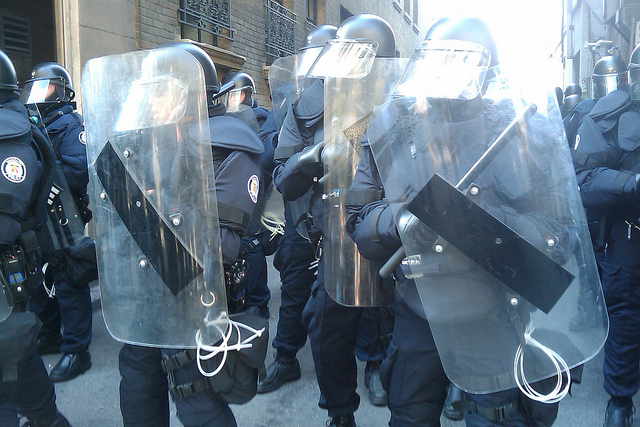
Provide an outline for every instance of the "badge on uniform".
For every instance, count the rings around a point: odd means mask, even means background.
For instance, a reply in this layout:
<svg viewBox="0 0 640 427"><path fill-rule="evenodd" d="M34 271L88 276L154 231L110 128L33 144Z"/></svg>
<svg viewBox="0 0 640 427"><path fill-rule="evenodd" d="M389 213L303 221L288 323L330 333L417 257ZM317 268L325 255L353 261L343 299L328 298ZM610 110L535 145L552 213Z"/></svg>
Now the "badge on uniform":
<svg viewBox="0 0 640 427"><path fill-rule="evenodd" d="M253 175L249 178L247 186L250 197L254 204L257 203L258 199L259 189L259 179L257 175Z"/></svg>
<svg viewBox="0 0 640 427"><path fill-rule="evenodd" d="M13 183L19 183L25 180L26 172L26 167L23 161L16 157L7 157L2 163L1 167L3 176L8 180Z"/></svg>

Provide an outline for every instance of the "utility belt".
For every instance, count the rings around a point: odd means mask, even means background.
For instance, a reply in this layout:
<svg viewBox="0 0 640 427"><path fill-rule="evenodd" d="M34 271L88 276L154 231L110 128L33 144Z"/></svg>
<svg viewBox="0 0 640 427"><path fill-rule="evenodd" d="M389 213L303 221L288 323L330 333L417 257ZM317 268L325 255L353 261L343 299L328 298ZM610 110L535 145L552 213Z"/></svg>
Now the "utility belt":
<svg viewBox="0 0 640 427"><path fill-rule="evenodd" d="M177 371L181 369L198 369L196 365L197 353L194 349L183 350L172 356L163 355L162 364L163 371L167 374L169 389L172 398L186 399L197 394L204 392L216 395L226 402L234 404L244 404L253 398L257 392L257 382L259 377L263 377L265 373L264 360L266 356L269 341L268 326L268 320L255 315L243 312L230 315L230 319L257 329L265 328L265 333L251 341L251 347L236 351L228 351L222 368L216 375L209 377L198 374L193 382L182 383L177 381L176 376ZM225 357L224 353L220 353L212 358L200 361L203 368L210 372L217 368ZM250 333L240 328L241 340L246 339Z"/></svg>
<svg viewBox="0 0 640 427"><path fill-rule="evenodd" d="M41 262L41 257L38 241L34 231L27 231L20 234L16 241L4 250L0 255L0 280L3 287L7 290L7 298L11 298L10 304L16 306L24 302L28 299L28 291L38 286L41 278L40 272Z"/></svg>
<svg viewBox="0 0 640 427"><path fill-rule="evenodd" d="M227 307L230 314L237 313L246 310L246 288L248 280L248 264L241 253L241 257L232 264L224 267L225 288L227 297Z"/></svg>
<svg viewBox="0 0 640 427"><path fill-rule="evenodd" d="M519 411L518 406L518 402L512 402L506 405L497 407L488 407L478 406L475 402L464 399L463 403L463 407L466 407L467 412L480 414L488 420L494 422L503 422L508 419L514 417Z"/></svg>

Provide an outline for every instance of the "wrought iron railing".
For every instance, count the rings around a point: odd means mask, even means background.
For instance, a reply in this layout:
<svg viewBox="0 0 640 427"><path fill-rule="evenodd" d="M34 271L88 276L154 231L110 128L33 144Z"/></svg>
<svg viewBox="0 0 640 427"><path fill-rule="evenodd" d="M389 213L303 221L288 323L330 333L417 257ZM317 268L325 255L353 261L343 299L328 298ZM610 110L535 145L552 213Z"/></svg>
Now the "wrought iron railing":
<svg viewBox="0 0 640 427"><path fill-rule="evenodd" d="M317 25L315 21L308 17L306 17L305 20L305 28L307 35L312 29L316 28Z"/></svg>
<svg viewBox="0 0 640 427"><path fill-rule="evenodd" d="M201 32L207 33L214 37L222 37L229 40L233 40L233 31L230 26L230 0L181 0L180 3L178 22L183 26L190 27L198 33L198 41L206 41L207 37L202 37Z"/></svg>
<svg viewBox="0 0 640 427"><path fill-rule="evenodd" d="M266 26L266 51L269 62L273 61L275 58L295 54L294 32L296 19L296 14L278 3L274 0L265 0Z"/></svg>

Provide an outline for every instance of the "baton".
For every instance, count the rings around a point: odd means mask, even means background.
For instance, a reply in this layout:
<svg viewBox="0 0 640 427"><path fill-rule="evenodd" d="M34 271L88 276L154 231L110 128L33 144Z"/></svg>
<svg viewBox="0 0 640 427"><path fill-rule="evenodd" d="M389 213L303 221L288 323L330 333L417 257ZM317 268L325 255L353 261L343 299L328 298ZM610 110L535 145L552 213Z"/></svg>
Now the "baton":
<svg viewBox="0 0 640 427"><path fill-rule="evenodd" d="M523 125L536 113L537 109L536 104L529 104L525 110L511 122L492 144L488 148L473 166L467 172L454 187L459 190L468 188L472 183L497 155L513 137L515 133L519 131L518 126ZM389 276L402 261L406 257L406 253L402 245L385 263L379 270L379 276L384 277Z"/></svg>

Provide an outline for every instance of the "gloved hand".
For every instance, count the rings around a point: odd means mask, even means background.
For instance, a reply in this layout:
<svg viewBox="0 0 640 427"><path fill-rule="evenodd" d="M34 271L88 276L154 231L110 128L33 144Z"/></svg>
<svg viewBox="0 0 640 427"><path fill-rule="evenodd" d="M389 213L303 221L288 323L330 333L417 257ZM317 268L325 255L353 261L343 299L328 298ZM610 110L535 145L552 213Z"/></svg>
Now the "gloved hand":
<svg viewBox="0 0 640 427"><path fill-rule="evenodd" d="M322 154L324 147L324 142L318 144L305 147L298 155L296 169L308 176L320 176L323 174L324 164L322 160Z"/></svg>

